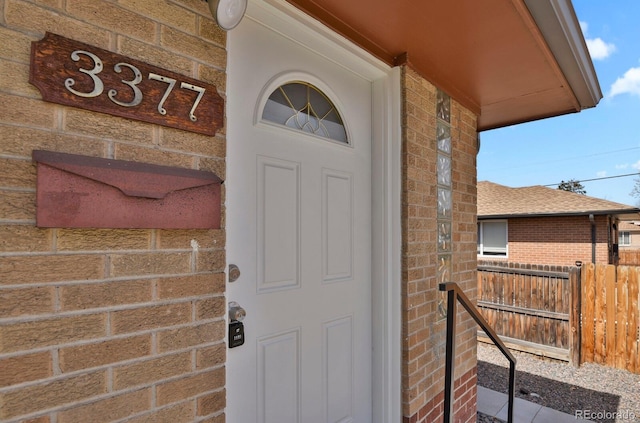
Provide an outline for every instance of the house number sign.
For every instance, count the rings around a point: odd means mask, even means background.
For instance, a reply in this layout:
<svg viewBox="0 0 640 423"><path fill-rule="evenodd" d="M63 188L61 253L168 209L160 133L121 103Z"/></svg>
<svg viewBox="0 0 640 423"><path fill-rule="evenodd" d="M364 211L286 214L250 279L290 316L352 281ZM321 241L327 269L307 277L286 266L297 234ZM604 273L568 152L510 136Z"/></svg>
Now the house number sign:
<svg viewBox="0 0 640 423"><path fill-rule="evenodd" d="M31 52L30 83L37 87L45 101L71 106L209 135L214 135L223 124L224 102L218 93L215 86L96 47L47 32L42 40L33 42Z"/></svg>

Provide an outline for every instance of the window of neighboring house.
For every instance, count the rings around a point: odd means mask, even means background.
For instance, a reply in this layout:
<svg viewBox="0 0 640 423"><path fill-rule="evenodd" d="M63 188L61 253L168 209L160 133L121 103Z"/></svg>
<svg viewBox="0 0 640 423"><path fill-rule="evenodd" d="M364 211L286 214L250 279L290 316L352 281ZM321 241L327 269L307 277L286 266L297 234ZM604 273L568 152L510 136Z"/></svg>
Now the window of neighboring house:
<svg viewBox="0 0 640 423"><path fill-rule="evenodd" d="M478 254L488 256L501 256L506 257L507 255L508 240L507 235L507 221L502 220L500 221L484 221L478 222Z"/></svg>
<svg viewBox="0 0 640 423"><path fill-rule="evenodd" d="M619 233L619 245L623 246L624 245L630 245L631 243L631 235L629 231L622 231L620 232Z"/></svg>

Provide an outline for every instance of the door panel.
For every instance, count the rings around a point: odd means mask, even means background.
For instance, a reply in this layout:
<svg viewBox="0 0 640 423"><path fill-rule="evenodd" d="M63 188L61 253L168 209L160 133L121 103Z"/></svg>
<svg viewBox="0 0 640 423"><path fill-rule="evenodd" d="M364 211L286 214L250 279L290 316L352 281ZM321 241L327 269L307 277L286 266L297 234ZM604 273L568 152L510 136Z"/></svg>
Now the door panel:
<svg viewBox="0 0 640 423"><path fill-rule="evenodd" d="M352 406L353 402L353 378L354 374L353 363L353 341L354 337L352 316L324 323L324 362L323 377L326 399L327 422L336 423L351 421L353 414Z"/></svg>
<svg viewBox="0 0 640 423"><path fill-rule="evenodd" d="M353 193L352 174L323 169L322 179L323 207L322 226L323 244L323 282L332 282L352 279L353 257L353 214L352 209Z"/></svg>
<svg viewBox="0 0 640 423"><path fill-rule="evenodd" d="M356 74L250 19L245 19L229 36L228 97L226 208L228 261L239 266L242 276L227 287L227 300L237 302L246 309L244 345L227 351L227 420L236 423L266 422L339 423L371 421L371 332L371 84ZM265 104L266 89L276 79L288 82L301 80L322 89L338 107L347 128L350 145L259 121L262 111L256 105Z"/></svg>
<svg viewBox="0 0 640 423"><path fill-rule="evenodd" d="M258 249L257 253L258 259L258 292L263 293L275 290L299 287L299 272L300 242L299 238L300 204L300 167L299 163L258 156L257 163L257 193Z"/></svg>
<svg viewBox="0 0 640 423"><path fill-rule="evenodd" d="M299 331L295 330L289 332L264 337L257 340L258 350L258 375L257 379L258 411L257 415L259 423L294 423L300 421L299 416L300 376ZM272 388L277 385L277 389Z"/></svg>

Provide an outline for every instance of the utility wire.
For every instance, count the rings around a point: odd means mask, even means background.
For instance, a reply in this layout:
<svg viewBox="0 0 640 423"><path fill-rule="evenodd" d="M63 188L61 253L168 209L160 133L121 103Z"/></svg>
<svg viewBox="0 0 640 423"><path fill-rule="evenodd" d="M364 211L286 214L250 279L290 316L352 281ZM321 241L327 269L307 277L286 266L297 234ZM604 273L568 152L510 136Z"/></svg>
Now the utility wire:
<svg viewBox="0 0 640 423"><path fill-rule="evenodd" d="M525 163L521 163L517 165L512 166L500 167L503 169L510 169L526 167L543 165L580 159L596 157L623 152L640 149L640 147L630 147L630 148L601 152L586 155L570 157L560 158L556 159L537 162Z"/></svg>
<svg viewBox="0 0 640 423"><path fill-rule="evenodd" d="M579 183L586 182L602 180L618 178L632 176L640 175L640 173L629 173L631 174L627 174L612 176L595 178L591 179L587 179L576 181L575 182ZM541 185L547 187L553 186L557 186L561 184L562 182L560 183ZM570 182L568 181L562 181L565 182Z"/></svg>

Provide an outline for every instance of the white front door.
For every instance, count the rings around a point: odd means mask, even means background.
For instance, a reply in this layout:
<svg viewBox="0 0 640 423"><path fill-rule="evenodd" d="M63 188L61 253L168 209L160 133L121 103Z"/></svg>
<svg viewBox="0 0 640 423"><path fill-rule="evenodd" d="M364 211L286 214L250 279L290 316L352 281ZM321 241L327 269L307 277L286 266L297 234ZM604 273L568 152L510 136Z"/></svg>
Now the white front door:
<svg viewBox="0 0 640 423"><path fill-rule="evenodd" d="M371 136L372 84L349 70L249 18L245 18L239 26L229 33L227 167L226 193L227 261L239 267L240 277L227 285L227 300L236 302L246 310L244 322L245 344L227 351L227 420L231 423L372 422L371 215ZM303 82L318 88L337 106L347 131L348 144L262 121L262 108L272 91L289 82Z"/></svg>

